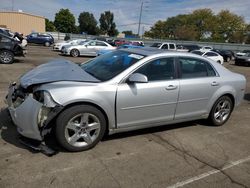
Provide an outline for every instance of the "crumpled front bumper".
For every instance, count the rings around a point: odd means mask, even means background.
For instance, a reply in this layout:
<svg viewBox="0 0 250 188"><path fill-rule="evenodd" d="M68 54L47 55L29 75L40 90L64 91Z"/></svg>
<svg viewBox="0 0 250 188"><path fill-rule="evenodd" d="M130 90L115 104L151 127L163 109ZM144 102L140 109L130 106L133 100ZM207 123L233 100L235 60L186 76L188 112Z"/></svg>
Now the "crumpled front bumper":
<svg viewBox="0 0 250 188"><path fill-rule="evenodd" d="M22 135L26 137L41 141L43 140L38 124L38 116L43 104L39 102L34 99L33 98L32 94L30 94L26 97L22 103L17 106L16 107L12 99L16 91L16 87L15 86L11 86L10 85L8 94L6 97L6 102L8 105L8 109L10 113L12 119L14 123L17 127L18 132Z"/></svg>

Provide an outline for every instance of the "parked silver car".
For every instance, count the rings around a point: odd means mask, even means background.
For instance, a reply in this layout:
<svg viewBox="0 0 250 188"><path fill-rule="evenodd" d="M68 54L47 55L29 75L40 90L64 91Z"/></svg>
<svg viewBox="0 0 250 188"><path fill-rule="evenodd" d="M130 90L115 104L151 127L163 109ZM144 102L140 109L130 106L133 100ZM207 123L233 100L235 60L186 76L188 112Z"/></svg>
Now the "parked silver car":
<svg viewBox="0 0 250 188"><path fill-rule="evenodd" d="M57 140L66 149L72 151L80 151L92 148L100 141L105 133L111 134L120 132L199 119L209 119L212 125L220 126L228 120L234 107L240 104L243 98L246 85L246 80L244 76L231 72L216 62L191 53L169 52L144 48L136 49L123 49L105 54L80 65L64 60L59 60L38 66L21 77L18 84L12 84L6 97L9 111L13 121L16 125L20 134L26 137L42 141L51 128L54 127Z"/></svg>
<svg viewBox="0 0 250 188"><path fill-rule="evenodd" d="M62 48L61 52L65 55L70 55L73 57L77 57L82 55L91 56L96 56L98 55L97 51L105 49L110 50L116 49L116 47L114 47L107 43L107 42L95 40L89 40L91 41L81 43L77 45L71 46L73 45L67 45Z"/></svg>

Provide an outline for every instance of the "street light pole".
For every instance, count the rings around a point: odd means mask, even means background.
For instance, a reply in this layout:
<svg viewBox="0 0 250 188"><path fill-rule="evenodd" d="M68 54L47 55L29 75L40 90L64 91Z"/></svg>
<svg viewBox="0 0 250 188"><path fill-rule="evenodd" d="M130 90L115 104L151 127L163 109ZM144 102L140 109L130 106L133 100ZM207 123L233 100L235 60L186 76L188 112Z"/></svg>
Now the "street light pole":
<svg viewBox="0 0 250 188"><path fill-rule="evenodd" d="M137 32L139 38L140 34L140 30L141 22L142 10L143 6L143 2L141 3L140 14L139 19L138 30L138 34Z"/></svg>

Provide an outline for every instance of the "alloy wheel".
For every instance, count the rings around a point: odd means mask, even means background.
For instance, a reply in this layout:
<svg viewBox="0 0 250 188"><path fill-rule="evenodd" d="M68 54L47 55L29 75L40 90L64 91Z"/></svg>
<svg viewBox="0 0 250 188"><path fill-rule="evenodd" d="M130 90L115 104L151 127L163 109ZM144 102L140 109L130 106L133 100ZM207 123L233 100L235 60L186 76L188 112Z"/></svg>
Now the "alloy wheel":
<svg viewBox="0 0 250 188"><path fill-rule="evenodd" d="M215 108L214 115L215 122L216 120L218 123L222 123L222 122L226 121L230 114L231 110L231 103L227 100L223 100L219 102Z"/></svg>
<svg viewBox="0 0 250 188"><path fill-rule="evenodd" d="M6 64L10 63L13 59L13 56L11 54L6 51L5 51L0 54L0 58L1 62Z"/></svg>
<svg viewBox="0 0 250 188"><path fill-rule="evenodd" d="M73 146L77 147L81 147L90 145L91 144L96 140L100 133L101 125L100 120L94 114L90 113L83 113L75 116L71 119L70 119L65 128L65 137L68 143Z"/></svg>

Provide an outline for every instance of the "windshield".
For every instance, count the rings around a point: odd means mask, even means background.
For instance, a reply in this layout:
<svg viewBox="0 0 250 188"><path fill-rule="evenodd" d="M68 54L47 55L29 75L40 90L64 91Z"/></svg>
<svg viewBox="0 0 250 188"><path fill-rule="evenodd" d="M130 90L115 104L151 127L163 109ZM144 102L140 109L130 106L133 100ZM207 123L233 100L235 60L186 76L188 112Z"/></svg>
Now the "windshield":
<svg viewBox="0 0 250 188"><path fill-rule="evenodd" d="M161 43L153 43L155 44L151 45L151 47L157 47L157 48L161 46Z"/></svg>
<svg viewBox="0 0 250 188"><path fill-rule="evenodd" d="M119 50L105 54L87 62L88 63L81 64L81 68L88 73L96 78L101 81L105 81L109 80L113 78L125 70L129 67L134 64L140 60L145 57L143 55L135 54L133 53L120 50Z"/></svg>

